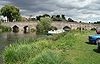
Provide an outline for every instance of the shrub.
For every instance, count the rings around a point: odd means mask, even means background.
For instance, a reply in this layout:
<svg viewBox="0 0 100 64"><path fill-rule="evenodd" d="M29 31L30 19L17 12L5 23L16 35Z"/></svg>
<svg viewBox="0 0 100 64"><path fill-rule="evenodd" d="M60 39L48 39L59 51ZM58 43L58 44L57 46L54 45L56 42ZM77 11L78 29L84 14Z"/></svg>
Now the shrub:
<svg viewBox="0 0 100 64"><path fill-rule="evenodd" d="M43 64L67 64L67 62L65 60L64 55L61 54L63 54L62 50L56 50L56 46L52 44L52 42L47 41L49 40L40 40L38 41L33 41L35 42L28 44L30 43L21 43L17 44L19 43L12 45L11 45L5 49L4 54L3 55L5 64L26 64L24 63L29 64L40 64L38 63Z"/></svg>
<svg viewBox="0 0 100 64"><path fill-rule="evenodd" d="M45 51L41 51L43 52L41 53L34 58L30 60L29 60L27 64L71 64L67 62L66 62L64 58L62 57L60 52L56 51L48 50L43 50Z"/></svg>
<svg viewBox="0 0 100 64"><path fill-rule="evenodd" d="M35 32L36 30L33 28L31 28L31 32Z"/></svg>
<svg viewBox="0 0 100 64"><path fill-rule="evenodd" d="M96 30L96 28L91 28L91 30Z"/></svg>
<svg viewBox="0 0 100 64"><path fill-rule="evenodd" d="M47 34L48 32L51 28L51 19L47 17L43 18L41 18L40 21L39 21L37 26L36 27L37 31L35 32L38 34Z"/></svg>
<svg viewBox="0 0 100 64"><path fill-rule="evenodd" d="M81 27L78 27L77 30L81 30Z"/></svg>
<svg viewBox="0 0 100 64"><path fill-rule="evenodd" d="M0 25L0 30L1 28L2 32L10 32L12 30L11 27L1 26Z"/></svg>

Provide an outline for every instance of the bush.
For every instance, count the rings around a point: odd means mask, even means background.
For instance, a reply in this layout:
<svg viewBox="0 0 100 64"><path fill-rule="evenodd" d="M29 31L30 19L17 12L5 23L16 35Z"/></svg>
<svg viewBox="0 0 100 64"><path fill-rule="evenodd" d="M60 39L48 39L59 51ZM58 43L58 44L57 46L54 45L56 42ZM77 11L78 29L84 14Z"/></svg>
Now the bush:
<svg viewBox="0 0 100 64"><path fill-rule="evenodd" d="M78 27L77 30L81 30L81 27Z"/></svg>
<svg viewBox="0 0 100 64"><path fill-rule="evenodd" d="M18 44L18 43L14 45L11 45L7 48L5 50L3 55L5 64L66 64L67 62L65 60L64 55L61 54L63 54L62 50L57 50L54 48L57 47L48 41L46 40L39 40L41 41L36 41L32 43L28 44L27 43L21 44L23 43ZM53 45L54 47L52 47Z"/></svg>
<svg viewBox="0 0 100 64"><path fill-rule="evenodd" d="M33 28L31 28L31 32L35 32L36 30Z"/></svg>
<svg viewBox="0 0 100 64"><path fill-rule="evenodd" d="M2 32L10 32L12 30L11 27L1 26L0 25L0 30L1 28Z"/></svg>
<svg viewBox="0 0 100 64"><path fill-rule="evenodd" d="M96 30L96 28L91 28L91 30Z"/></svg>
<svg viewBox="0 0 100 64"><path fill-rule="evenodd" d="M51 28L51 19L47 17L43 18L41 18L40 21L39 21L37 26L36 27L37 31L35 32L38 34L47 34L48 32Z"/></svg>
<svg viewBox="0 0 100 64"><path fill-rule="evenodd" d="M66 62L63 57L62 57L60 52L56 51L48 50L43 50L45 51L41 51L43 52L41 53L34 58L30 60L29 60L27 64L71 64L67 62Z"/></svg>

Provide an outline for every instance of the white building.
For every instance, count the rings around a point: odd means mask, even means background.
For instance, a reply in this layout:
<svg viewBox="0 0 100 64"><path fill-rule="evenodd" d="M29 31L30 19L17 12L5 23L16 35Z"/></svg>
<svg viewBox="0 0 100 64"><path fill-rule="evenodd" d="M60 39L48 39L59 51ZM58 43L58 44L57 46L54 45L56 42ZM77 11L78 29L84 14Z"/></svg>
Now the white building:
<svg viewBox="0 0 100 64"><path fill-rule="evenodd" d="M1 15L0 17L0 21L4 22L8 22L7 19L6 15L5 17Z"/></svg>

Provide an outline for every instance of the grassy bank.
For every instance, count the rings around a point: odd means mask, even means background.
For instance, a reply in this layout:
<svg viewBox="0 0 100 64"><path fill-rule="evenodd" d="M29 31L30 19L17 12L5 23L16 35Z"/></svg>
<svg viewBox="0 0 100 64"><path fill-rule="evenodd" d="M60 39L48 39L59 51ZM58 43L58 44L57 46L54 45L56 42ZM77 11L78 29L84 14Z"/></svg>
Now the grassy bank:
<svg viewBox="0 0 100 64"><path fill-rule="evenodd" d="M100 54L95 52L94 49L96 49L96 45L89 44L85 43L89 41L88 40L87 36L92 34L96 34L95 33L94 31L81 31L83 32L77 31L71 31L71 32L63 34L50 36L47 38L43 39L39 39L27 42L22 42L24 43L19 42L16 44L11 45L6 48L5 49L4 54L3 52L3 56L5 64L99 64L100 62Z"/></svg>

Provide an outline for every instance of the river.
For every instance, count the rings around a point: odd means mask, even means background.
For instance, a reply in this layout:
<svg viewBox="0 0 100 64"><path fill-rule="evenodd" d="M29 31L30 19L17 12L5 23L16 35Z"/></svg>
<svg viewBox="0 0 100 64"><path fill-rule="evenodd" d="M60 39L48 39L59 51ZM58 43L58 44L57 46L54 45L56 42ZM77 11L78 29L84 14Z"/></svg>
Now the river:
<svg viewBox="0 0 100 64"><path fill-rule="evenodd" d="M7 46L13 43L14 43L19 40L23 40L29 38L35 39L34 38L38 36L34 33L30 33L24 34L23 32L19 33L7 32L9 33L0 33L0 64L3 64L3 61L1 56L3 51L5 48Z"/></svg>

